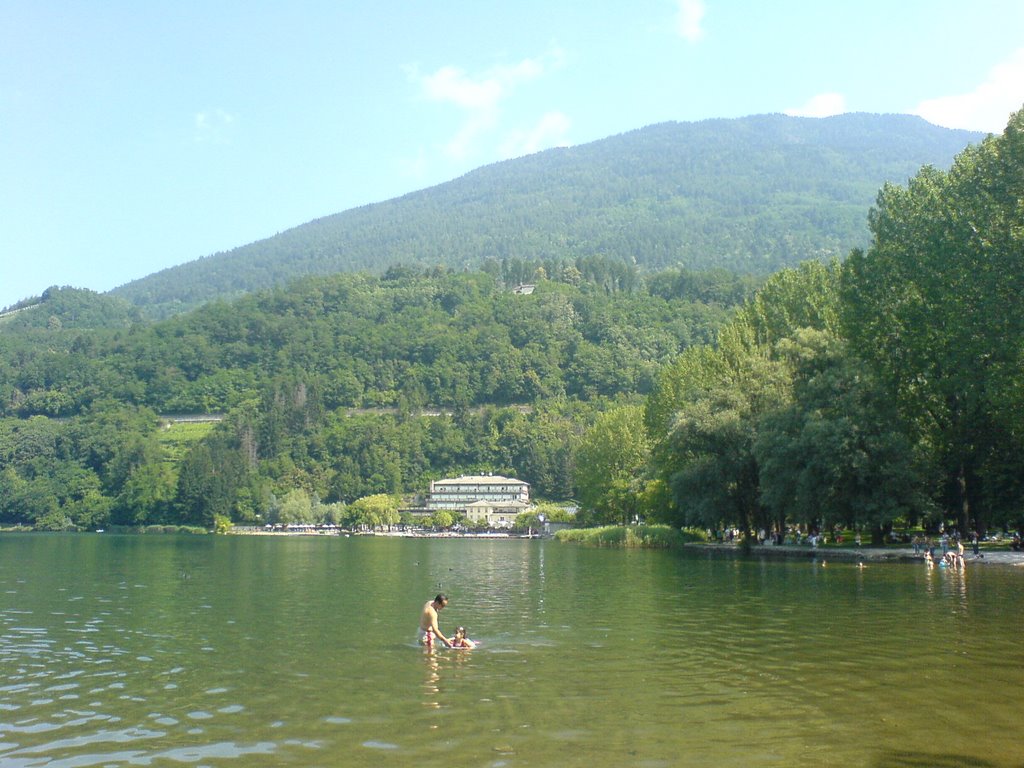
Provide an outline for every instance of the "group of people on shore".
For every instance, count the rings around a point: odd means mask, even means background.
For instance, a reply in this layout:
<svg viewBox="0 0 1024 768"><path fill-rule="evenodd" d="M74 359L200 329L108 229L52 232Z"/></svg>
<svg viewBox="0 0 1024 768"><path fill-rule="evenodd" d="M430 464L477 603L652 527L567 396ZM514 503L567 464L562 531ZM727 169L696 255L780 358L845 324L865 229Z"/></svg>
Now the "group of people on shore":
<svg viewBox="0 0 1024 768"><path fill-rule="evenodd" d="M471 649L476 647L476 643L468 638L465 628L461 626L457 627L454 635L450 638L445 637L438 626L438 612L448 605L449 599L445 594L439 592L433 600L425 603L421 615L417 640L419 644L432 651L436 641L440 641L445 647L460 649Z"/></svg>

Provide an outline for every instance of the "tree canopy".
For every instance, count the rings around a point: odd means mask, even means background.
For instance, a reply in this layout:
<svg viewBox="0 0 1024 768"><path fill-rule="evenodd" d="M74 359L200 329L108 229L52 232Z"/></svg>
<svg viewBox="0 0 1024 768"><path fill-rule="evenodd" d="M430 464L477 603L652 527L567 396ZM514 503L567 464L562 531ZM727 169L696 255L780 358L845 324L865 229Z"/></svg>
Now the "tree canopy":
<svg viewBox="0 0 1024 768"><path fill-rule="evenodd" d="M961 532L1024 524L1021 394L1024 389L1024 322L1016 309L1024 299L1024 111L1012 117L1004 134L965 150L947 173L925 166L905 188L887 184L869 218L874 241L866 251L854 251L842 266L804 266L775 274L719 333L715 344L686 350L678 361L664 369L645 409L652 446L652 469L669 490L670 502L653 511L676 523L751 528L800 524L813 528L836 525L864 527L878 537L895 523L951 524Z"/></svg>

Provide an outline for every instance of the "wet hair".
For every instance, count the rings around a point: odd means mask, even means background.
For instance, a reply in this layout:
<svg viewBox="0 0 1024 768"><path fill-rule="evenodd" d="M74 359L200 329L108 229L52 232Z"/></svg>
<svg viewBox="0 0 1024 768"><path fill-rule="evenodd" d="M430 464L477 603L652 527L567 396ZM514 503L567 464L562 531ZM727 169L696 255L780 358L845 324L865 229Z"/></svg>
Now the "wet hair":
<svg viewBox="0 0 1024 768"><path fill-rule="evenodd" d="M460 633L464 635L466 634L466 631L464 627L460 626L456 628L456 634L460 634Z"/></svg>
<svg viewBox="0 0 1024 768"><path fill-rule="evenodd" d="M447 602L448 598L445 594L440 593L435 597L434 602L439 603Z"/></svg>

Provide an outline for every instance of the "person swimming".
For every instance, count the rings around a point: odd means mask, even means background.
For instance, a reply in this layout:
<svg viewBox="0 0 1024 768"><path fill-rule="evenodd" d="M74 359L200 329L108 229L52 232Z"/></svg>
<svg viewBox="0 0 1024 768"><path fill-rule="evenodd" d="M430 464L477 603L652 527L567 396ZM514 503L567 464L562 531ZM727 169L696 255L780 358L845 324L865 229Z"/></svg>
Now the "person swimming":
<svg viewBox="0 0 1024 768"><path fill-rule="evenodd" d="M450 647L455 648L471 649L476 647L476 643L467 637L465 627L459 626L456 630L454 636L452 637Z"/></svg>

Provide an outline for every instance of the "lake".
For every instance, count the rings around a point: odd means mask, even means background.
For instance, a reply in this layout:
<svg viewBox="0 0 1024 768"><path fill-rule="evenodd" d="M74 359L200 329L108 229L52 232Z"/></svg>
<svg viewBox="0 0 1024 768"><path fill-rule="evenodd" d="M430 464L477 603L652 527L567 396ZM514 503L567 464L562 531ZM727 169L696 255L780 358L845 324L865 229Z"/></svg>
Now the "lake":
<svg viewBox="0 0 1024 768"><path fill-rule="evenodd" d="M969 565L963 574L911 564L854 565L729 559L700 554L585 549L552 541L302 537L9 534L0 536L0 759L3 768L164 765L231 766L459 766L511 768L530 766L715 766L1007 766L1024 766L1024 568ZM427 654L412 642L421 605L441 590L452 598L439 621L446 634L463 623L480 648Z"/></svg>

